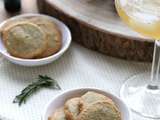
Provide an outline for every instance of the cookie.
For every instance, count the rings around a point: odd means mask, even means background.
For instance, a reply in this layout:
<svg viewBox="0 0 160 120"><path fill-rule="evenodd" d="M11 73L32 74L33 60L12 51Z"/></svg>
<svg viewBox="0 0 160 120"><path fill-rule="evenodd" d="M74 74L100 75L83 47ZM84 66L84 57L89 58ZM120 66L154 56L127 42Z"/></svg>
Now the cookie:
<svg viewBox="0 0 160 120"><path fill-rule="evenodd" d="M3 37L5 33L6 33L8 29L14 25L22 23L27 22L26 20L21 18L21 19L12 20L8 22L7 22L4 24L3 25L0 30L1 34L2 38Z"/></svg>
<svg viewBox="0 0 160 120"><path fill-rule="evenodd" d="M80 108L79 110L80 106L80 98L71 98L73 99L69 99L65 104L64 110L66 115L67 120L76 120L76 119L80 112Z"/></svg>
<svg viewBox="0 0 160 120"><path fill-rule="evenodd" d="M50 117L49 116L48 120L66 120L65 113L64 114L64 110L65 109L61 108L57 110L56 110L54 114Z"/></svg>
<svg viewBox="0 0 160 120"><path fill-rule="evenodd" d="M45 50L47 46L48 42L46 38L46 36L44 32L42 31L40 27L34 24L26 22L21 22L23 23L18 23L11 26L4 32L3 37L7 50L11 55L17 57L21 58L30 59L38 56L42 54Z"/></svg>
<svg viewBox="0 0 160 120"><path fill-rule="evenodd" d="M102 102L97 102L89 106L82 111L78 117L77 120L121 120L121 116L119 111L117 111L119 110L114 107L116 106L113 106L113 104L103 101L105 102L100 101Z"/></svg>
<svg viewBox="0 0 160 120"><path fill-rule="evenodd" d="M24 18L20 18L12 20L11 20L7 22L3 25L1 29L4 31L5 31L10 27L15 24L17 24L21 22L26 22L28 21Z"/></svg>
<svg viewBox="0 0 160 120"><path fill-rule="evenodd" d="M97 102L98 101L106 101L114 105L114 102L109 98L101 94L94 92L88 92L82 96L81 99L80 103L81 105L80 104L81 108L80 107L81 111L88 106Z"/></svg>
<svg viewBox="0 0 160 120"><path fill-rule="evenodd" d="M58 52L61 48L62 44L61 35L60 31L56 25L56 24L53 23L53 21L45 17L32 17L28 18L28 21L33 23L37 25L46 33L48 41L48 46L44 53L39 56L41 58L50 56Z"/></svg>

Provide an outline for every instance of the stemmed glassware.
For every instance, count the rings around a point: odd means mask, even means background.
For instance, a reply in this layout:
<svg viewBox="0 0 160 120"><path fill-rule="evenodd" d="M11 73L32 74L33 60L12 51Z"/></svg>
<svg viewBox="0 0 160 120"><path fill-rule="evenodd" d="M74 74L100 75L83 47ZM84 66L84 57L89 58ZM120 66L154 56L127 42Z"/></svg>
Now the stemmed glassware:
<svg viewBox="0 0 160 120"><path fill-rule="evenodd" d="M138 75L132 77L124 83L121 89L120 94L122 98L128 105L132 110L145 117L156 119L160 119L160 82L159 78L160 64L160 16L160 0L115 0L116 7L119 15L124 22L131 28L142 35L150 38L155 40L154 52L153 57L153 61L152 65L151 76L146 73L141 73Z"/></svg>

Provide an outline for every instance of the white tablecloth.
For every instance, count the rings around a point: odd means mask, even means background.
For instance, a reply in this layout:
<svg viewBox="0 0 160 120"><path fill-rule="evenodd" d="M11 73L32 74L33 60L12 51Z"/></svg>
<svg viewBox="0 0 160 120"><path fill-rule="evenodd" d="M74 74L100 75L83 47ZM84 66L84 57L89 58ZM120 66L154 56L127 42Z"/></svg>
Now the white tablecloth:
<svg viewBox="0 0 160 120"><path fill-rule="evenodd" d="M70 48L60 59L53 63L45 66L31 68L23 67L15 65L0 57L0 63L1 61L0 68L0 116L6 117L11 120L40 120L43 111L46 104L51 99L56 95L65 90L73 88L84 87L95 87L105 89L110 92L118 96L119 96L119 91L121 86L125 81L128 78L135 74L145 72L150 70L151 64L147 63L142 63L127 61L105 56L101 54L87 49L80 46L73 42ZM36 94L24 105L20 107L16 104L12 104L12 100L19 92L36 78L40 74L46 74L57 80L63 90L61 91L57 91L45 89L42 90ZM133 120L149 120L147 119L143 119L137 115L133 114Z"/></svg>

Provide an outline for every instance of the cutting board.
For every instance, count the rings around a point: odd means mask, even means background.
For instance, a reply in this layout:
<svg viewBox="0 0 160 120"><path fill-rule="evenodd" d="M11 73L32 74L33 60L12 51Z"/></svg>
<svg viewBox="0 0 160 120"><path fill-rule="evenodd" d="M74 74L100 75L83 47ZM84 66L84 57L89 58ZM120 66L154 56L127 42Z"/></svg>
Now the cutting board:
<svg viewBox="0 0 160 120"><path fill-rule="evenodd" d="M151 39L147 38L144 37L133 31L124 24L120 19L116 11L114 4L114 0L37 0L38 6L39 9L41 13L44 13L55 17L61 20L67 24L70 28L72 32L73 40L90 49L103 53L103 54L111 56L125 59L129 60L146 61L151 61L152 59L153 47L153 43L154 43Z"/></svg>

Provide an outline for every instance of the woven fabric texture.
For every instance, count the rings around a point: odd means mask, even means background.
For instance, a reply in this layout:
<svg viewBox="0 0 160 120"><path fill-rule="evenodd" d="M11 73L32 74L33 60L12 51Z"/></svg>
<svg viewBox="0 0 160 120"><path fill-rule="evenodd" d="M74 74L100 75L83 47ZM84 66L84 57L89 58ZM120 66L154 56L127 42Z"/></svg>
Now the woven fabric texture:
<svg viewBox="0 0 160 120"><path fill-rule="evenodd" d="M120 88L125 81L126 80L133 75L141 73L150 71L151 63L141 63L122 60L116 58L108 57L96 52L87 49L80 46L73 42L70 48L60 59L56 61L51 64L39 67L24 67L12 64L1 56L0 57L0 116L4 117L10 120L41 120L41 114L43 113L45 105L56 95L66 90L74 88L85 87L92 87L101 88L106 90L118 96L119 96L119 92ZM29 99L26 104L25 104L20 107L16 104L13 104L12 102L15 96L20 93L22 89L35 80L35 79L39 74L43 75L47 75L57 80L62 89L61 91L57 91L48 89L44 89L38 92ZM142 118L137 115L133 114L133 120L143 120ZM144 119L145 120L149 119Z"/></svg>

